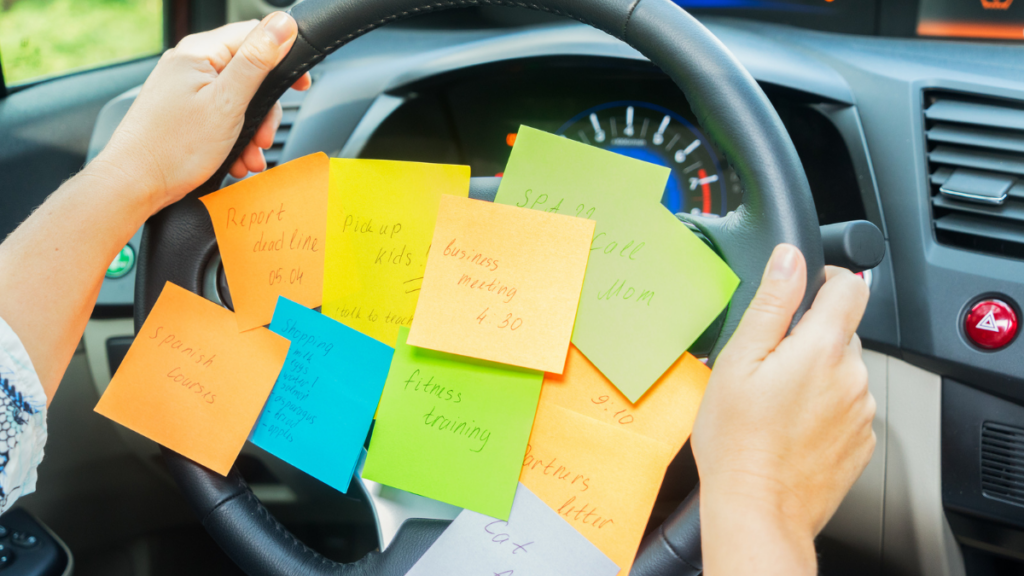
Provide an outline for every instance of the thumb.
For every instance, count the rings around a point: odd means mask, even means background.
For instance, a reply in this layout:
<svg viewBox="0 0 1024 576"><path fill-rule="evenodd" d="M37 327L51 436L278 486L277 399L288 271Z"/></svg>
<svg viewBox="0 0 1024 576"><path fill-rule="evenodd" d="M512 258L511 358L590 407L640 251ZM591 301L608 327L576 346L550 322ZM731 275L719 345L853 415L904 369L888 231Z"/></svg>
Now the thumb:
<svg viewBox="0 0 1024 576"><path fill-rule="evenodd" d="M759 289L742 318L726 349L734 361L761 362L775 349L785 336L806 289L806 263L800 250L790 244L779 244L774 250L765 270Z"/></svg>
<svg viewBox="0 0 1024 576"><path fill-rule="evenodd" d="M276 12L269 15L251 31L221 74L217 81L224 84L224 89L238 95L247 104L268 74L284 57L290 49L297 34L297 24L290 14L282 12Z"/></svg>

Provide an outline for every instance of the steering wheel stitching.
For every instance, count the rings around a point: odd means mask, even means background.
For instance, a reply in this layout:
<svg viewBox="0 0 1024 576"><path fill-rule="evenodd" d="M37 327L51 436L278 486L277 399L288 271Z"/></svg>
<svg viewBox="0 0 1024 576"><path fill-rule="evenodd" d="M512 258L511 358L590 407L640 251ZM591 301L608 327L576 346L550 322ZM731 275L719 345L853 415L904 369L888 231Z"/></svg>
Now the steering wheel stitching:
<svg viewBox="0 0 1024 576"><path fill-rule="evenodd" d="M209 180L179 202L167 207L147 221L140 250L135 298L135 327L139 330L167 280L201 294L204 269L217 250L212 224L198 197L216 190L272 106L296 79L341 46L382 25L411 16L461 7L502 6L534 9L573 18L623 40L659 66L682 89L704 131L733 165L744 188L742 207L722 219L708 219L682 213L678 217L705 236L741 280L710 353L710 365L731 336L758 287L761 274L774 246L785 241L801 249L807 261L808 289L793 323L806 311L824 280L824 259L814 204L800 160L778 115L756 82L726 48L702 25L670 0L537 0L529 3L506 0L307 0L289 10L298 23L298 37L289 54L268 76L249 105L241 134L223 165ZM164 456L171 473L210 534L243 571L253 576L316 575L388 576L404 574L444 530L447 521L408 520L388 548L352 564L335 563L307 547L279 523L254 496L236 468L225 478L165 448ZM696 490L643 544L630 574L637 576L663 576L701 572L698 494Z"/></svg>

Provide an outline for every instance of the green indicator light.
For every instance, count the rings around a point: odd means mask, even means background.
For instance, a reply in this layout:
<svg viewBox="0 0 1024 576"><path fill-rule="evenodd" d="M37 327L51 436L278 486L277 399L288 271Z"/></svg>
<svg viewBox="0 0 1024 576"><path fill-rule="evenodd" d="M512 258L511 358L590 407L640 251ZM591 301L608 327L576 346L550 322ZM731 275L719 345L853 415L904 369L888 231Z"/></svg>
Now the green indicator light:
<svg viewBox="0 0 1024 576"><path fill-rule="evenodd" d="M113 260L109 266L105 274L106 278L115 279L121 278L128 274L133 269L135 262L135 252L131 245L126 245Z"/></svg>

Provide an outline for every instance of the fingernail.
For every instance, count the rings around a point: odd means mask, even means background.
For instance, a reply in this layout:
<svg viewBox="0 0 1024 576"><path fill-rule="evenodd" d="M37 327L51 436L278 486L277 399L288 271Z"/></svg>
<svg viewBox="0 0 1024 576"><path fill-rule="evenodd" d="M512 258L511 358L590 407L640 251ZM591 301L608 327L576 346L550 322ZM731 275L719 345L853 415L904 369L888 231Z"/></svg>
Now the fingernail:
<svg viewBox="0 0 1024 576"><path fill-rule="evenodd" d="M769 278L776 280L787 280L793 277L795 273L797 265L797 249L789 245L780 245L776 247L770 260L768 274Z"/></svg>
<svg viewBox="0 0 1024 576"><path fill-rule="evenodd" d="M282 45L291 38L295 30L292 25L290 16L283 12L275 12L265 24L265 30L274 38L278 45Z"/></svg>

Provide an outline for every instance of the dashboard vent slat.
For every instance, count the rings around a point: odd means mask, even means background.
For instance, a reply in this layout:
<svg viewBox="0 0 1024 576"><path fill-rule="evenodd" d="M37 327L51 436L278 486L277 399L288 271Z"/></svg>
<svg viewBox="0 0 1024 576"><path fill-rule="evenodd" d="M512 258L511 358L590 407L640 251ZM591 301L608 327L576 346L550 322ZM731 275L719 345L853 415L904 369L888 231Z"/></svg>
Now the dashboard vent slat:
<svg viewBox="0 0 1024 576"><path fill-rule="evenodd" d="M989 206L981 204L965 203L953 200L945 196L935 196L932 202L935 208L968 213L1017 222L1020 223L1022 232L1024 232L1024 202L1008 202L1002 206Z"/></svg>
<svg viewBox="0 0 1024 576"><path fill-rule="evenodd" d="M968 126L942 123L938 123L926 133L929 141L968 146L991 148L1011 152L1024 153L1024 133L1012 132L1000 133L987 128L976 128Z"/></svg>
<svg viewBox="0 0 1024 576"><path fill-rule="evenodd" d="M1024 429L991 422L984 422L982 426L981 443L981 486L983 496L1011 504L1024 507Z"/></svg>
<svg viewBox="0 0 1024 576"><path fill-rule="evenodd" d="M283 150L299 112L302 101L305 93L290 89L281 97L282 113L282 118L271 148L263 152L269 169L277 165L282 158Z"/></svg>
<svg viewBox="0 0 1024 576"><path fill-rule="evenodd" d="M935 236L939 243L1000 256L1024 259L1024 103L934 90L924 92L924 111L926 152Z"/></svg>
<svg viewBox="0 0 1024 576"><path fill-rule="evenodd" d="M962 99L950 94L949 97L942 97L930 105L925 112L925 117L930 120L954 122L973 125L1020 130L1024 130L1024 109L1007 108L1001 104L973 101L968 96Z"/></svg>
<svg viewBox="0 0 1024 576"><path fill-rule="evenodd" d="M1024 155L1017 155L980 150L969 150L951 146L939 145L929 155L929 160L934 163L973 168L995 172L1024 175Z"/></svg>

